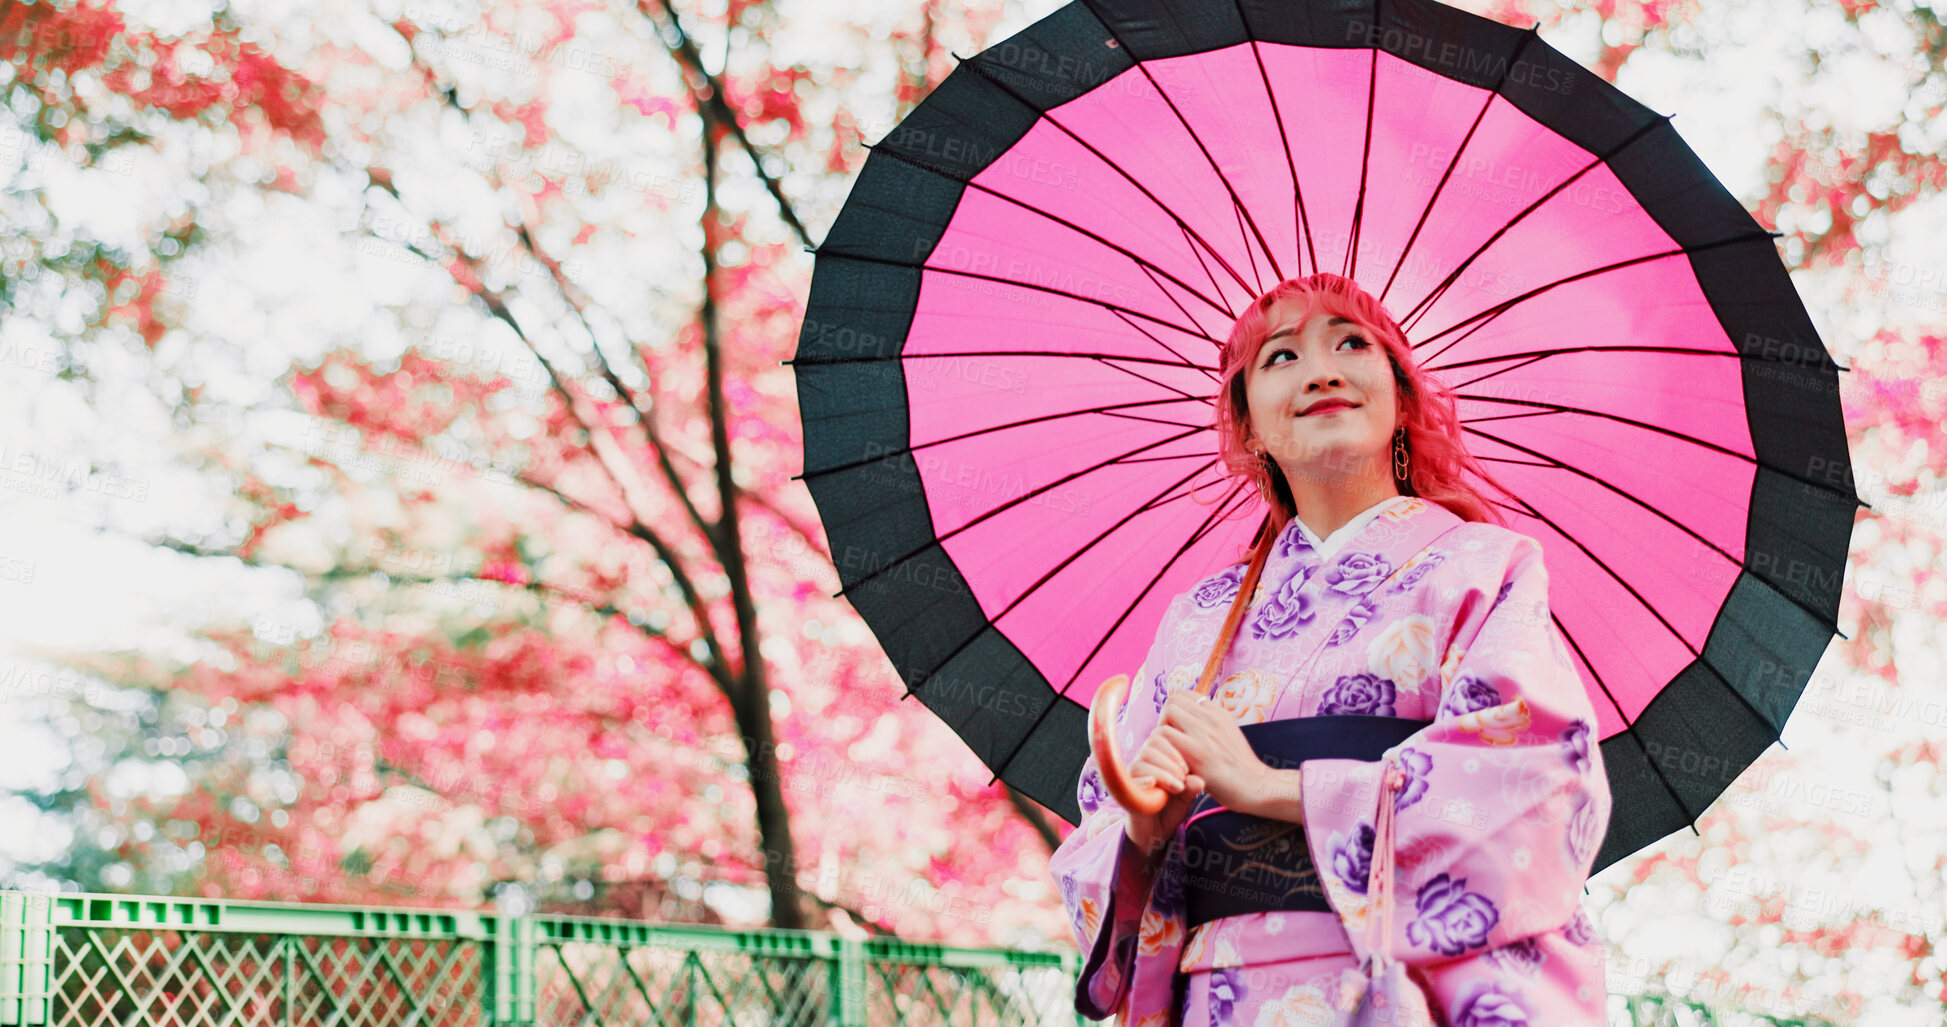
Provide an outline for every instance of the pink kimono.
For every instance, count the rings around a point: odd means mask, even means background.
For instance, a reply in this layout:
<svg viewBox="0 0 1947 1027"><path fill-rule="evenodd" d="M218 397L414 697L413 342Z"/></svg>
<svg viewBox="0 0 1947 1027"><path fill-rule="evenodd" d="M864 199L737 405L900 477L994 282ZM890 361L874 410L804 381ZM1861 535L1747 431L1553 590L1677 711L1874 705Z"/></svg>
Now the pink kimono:
<svg viewBox="0 0 1947 1027"><path fill-rule="evenodd" d="M1408 777L1394 801L1397 865L1392 951L1426 990L1440 1022L1459 1027L1601 1025L1607 1000L1602 947L1578 902L1612 809L1591 701L1548 611L1548 580L1538 543L1509 529L1465 521L1439 505L1413 498L1381 512L1331 557L1321 560L1293 522L1279 535L1217 678L1216 699L1242 723L1328 714L1391 716L1434 721L1391 750ZM1141 854L1125 835L1126 812L1104 790L1092 756L1079 777L1081 823L1051 857L1051 870L1086 958L1074 1004L1088 1019L1105 1019L1127 991L1126 1027L1311 1027L1348 1022L1365 953L1366 886L1377 808L1380 763L1346 759L1310 759L1300 766L1305 842L1332 911L1263 912L1223 917L1185 931L1183 831L1179 828L1153 881L1143 876ZM1124 759L1133 759L1156 725L1167 693L1194 687L1247 568L1242 562L1211 575L1170 603L1116 727Z"/></svg>

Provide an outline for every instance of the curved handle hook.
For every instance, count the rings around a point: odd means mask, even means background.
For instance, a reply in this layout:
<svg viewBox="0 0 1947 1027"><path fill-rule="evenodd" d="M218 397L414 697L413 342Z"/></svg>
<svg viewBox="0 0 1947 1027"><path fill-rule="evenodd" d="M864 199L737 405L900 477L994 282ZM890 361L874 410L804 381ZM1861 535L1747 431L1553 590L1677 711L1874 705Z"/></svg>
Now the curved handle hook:
<svg viewBox="0 0 1947 1027"><path fill-rule="evenodd" d="M1088 720L1090 744L1105 788L1120 805L1131 812L1152 815L1162 810L1170 795L1149 777L1131 778L1122 760L1114 734L1113 725L1124 701L1129 679L1126 673L1107 680L1098 688L1091 706Z"/></svg>

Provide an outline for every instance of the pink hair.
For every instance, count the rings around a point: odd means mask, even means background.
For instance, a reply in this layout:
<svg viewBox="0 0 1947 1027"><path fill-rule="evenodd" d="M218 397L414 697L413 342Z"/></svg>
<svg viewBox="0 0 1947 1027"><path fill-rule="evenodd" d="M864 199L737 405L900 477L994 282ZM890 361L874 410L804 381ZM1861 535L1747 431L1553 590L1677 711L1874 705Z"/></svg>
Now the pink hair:
<svg viewBox="0 0 1947 1027"><path fill-rule="evenodd" d="M1297 514L1295 500L1281 469L1270 455L1254 456L1247 447L1248 409L1245 372L1268 331L1267 311L1280 300L1296 296L1306 301L1301 323L1322 306L1330 315L1345 317L1380 341L1392 367L1408 455L1409 476L1393 479L1401 494L1422 497L1443 506L1466 521L1507 525L1501 514L1466 477L1470 474L1512 498L1512 494L1489 474L1463 444L1452 390L1420 368L1401 329L1381 304L1350 278L1322 271L1307 277L1285 280L1260 297L1239 316L1221 351L1220 382L1215 406L1219 456L1230 475L1244 477L1271 501L1270 532L1277 533ZM1390 445L1382 459L1392 462Z"/></svg>

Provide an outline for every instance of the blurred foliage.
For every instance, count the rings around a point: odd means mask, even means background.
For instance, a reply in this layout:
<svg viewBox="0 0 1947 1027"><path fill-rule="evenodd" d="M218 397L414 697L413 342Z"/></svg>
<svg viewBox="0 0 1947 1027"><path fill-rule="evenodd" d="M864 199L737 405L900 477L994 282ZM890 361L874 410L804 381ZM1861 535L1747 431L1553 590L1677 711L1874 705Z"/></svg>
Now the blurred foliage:
<svg viewBox="0 0 1947 1027"><path fill-rule="evenodd" d="M148 537L192 562L228 561L288 584L293 600L249 622L204 625L193 658L143 651L56 655L88 684L37 694L29 711L72 757L26 798L72 834L58 856L7 874L8 882L252 898L531 908L677 919L762 918L767 871L791 870L809 917L960 944L1067 943L1068 925L1045 872L1053 826L1007 794L897 680L837 586L808 495L791 478L800 445L789 369L817 232L833 218L865 151L953 67L1024 16L1002 3L848 6L846 16L737 0L724 7L546 1L493 6L218 8L205 21L163 29L100 2L0 5L1 317L45 332L55 379L119 411L131 381L169 413L171 451L198 476L209 515ZM1864 509L1842 616L1844 667L1900 701L1943 613L1937 427L1947 416L1937 299L1942 259L1911 256L1912 228L1941 194L1947 37L1932 6L1815 0L1800 61L1764 87L1765 186L1741 199L1770 226L1840 361ZM1725 873L1859 875L1877 846L1911 854L1912 908L1941 909L1938 748L1863 735L1888 797L1869 819L1718 803L1698 827L1633 862L1597 920L1616 949L1612 990L1658 989L1851 1022L1873 999L1944 1010L1938 915L1918 931L1872 908L1837 926L1804 916L1787 889L1716 904ZM1506 0L1467 7L1541 31L1613 81L1642 53L1710 63L1773 4ZM1728 939L1722 959L1641 955L1673 905ZM1830 68L1892 80L1905 99L1888 109L1850 105ZM90 189L136 197L126 218L81 217ZM789 808L787 845L759 799L767 779ZM1802 755L1770 753L1759 767L1790 772ZM731 468L732 521L715 470ZM752 710L776 737L752 739ZM706 182L704 137L719 157Z"/></svg>

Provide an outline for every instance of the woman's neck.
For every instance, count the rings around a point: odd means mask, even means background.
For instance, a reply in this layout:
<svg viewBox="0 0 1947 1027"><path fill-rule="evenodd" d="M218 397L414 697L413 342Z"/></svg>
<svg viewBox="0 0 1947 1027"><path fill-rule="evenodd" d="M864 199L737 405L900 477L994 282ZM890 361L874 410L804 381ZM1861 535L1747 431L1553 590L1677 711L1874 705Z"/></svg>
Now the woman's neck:
<svg viewBox="0 0 1947 1027"><path fill-rule="evenodd" d="M1325 538L1363 512L1381 501L1401 494L1391 478L1358 477L1328 481L1310 480L1288 475L1286 480L1293 486L1293 493L1300 519L1318 538Z"/></svg>

